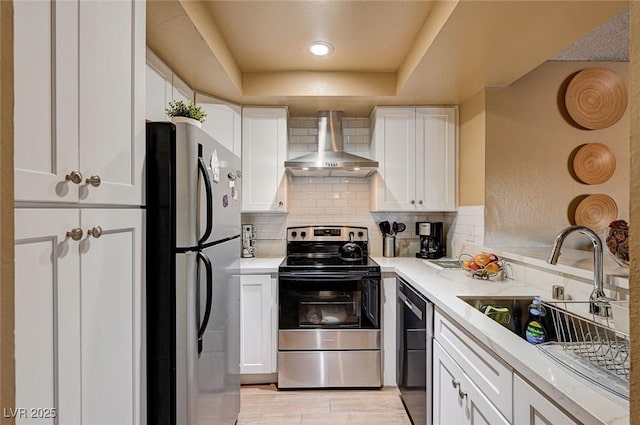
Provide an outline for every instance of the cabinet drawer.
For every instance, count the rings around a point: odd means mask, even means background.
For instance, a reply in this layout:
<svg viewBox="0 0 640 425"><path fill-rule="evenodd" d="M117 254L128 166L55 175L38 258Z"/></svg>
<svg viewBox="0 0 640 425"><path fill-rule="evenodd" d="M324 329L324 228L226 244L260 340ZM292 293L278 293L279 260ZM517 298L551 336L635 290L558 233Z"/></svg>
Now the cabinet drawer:
<svg viewBox="0 0 640 425"><path fill-rule="evenodd" d="M278 356L278 388L327 388L366 387L377 388L381 387L381 350L353 350L351 351L279 351Z"/></svg>
<svg viewBox="0 0 640 425"><path fill-rule="evenodd" d="M439 311L437 309L434 316L434 337L493 404L497 407L504 416L508 418L512 417L513 371L494 355L476 342L461 329Z"/></svg>

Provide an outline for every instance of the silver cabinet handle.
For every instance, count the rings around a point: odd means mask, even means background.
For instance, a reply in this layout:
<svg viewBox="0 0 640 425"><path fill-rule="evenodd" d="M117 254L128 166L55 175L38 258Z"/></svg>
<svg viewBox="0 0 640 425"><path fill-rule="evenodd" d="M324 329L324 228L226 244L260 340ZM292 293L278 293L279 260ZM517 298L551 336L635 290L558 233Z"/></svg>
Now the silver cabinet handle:
<svg viewBox="0 0 640 425"><path fill-rule="evenodd" d="M454 389L460 387L460 382L458 380L454 379L452 379L452 385Z"/></svg>
<svg viewBox="0 0 640 425"><path fill-rule="evenodd" d="M283 201L279 201L278 204L279 207L282 207L284 205Z"/></svg>
<svg viewBox="0 0 640 425"><path fill-rule="evenodd" d="M85 180L86 184L89 184L94 187L99 187L101 183L101 179L100 176L96 175L91 175L90 177Z"/></svg>
<svg viewBox="0 0 640 425"><path fill-rule="evenodd" d="M416 201L415 203L415 200L411 200L410 204L411 203L413 205L415 205Z"/></svg>
<svg viewBox="0 0 640 425"><path fill-rule="evenodd" d="M82 174L78 171L74 170L65 176L65 180L70 181L75 184L80 184L82 181Z"/></svg>
<svg viewBox="0 0 640 425"><path fill-rule="evenodd" d="M423 205L423 201L421 199L418 203L419 205Z"/></svg>
<svg viewBox="0 0 640 425"><path fill-rule="evenodd" d="M463 391L460 389L458 390L459 394L458 393L460 400L463 400L467 395L467 393Z"/></svg>
<svg viewBox="0 0 640 425"><path fill-rule="evenodd" d="M81 228L75 228L71 230L66 232L66 236L71 238L72 240L77 241L81 240L83 235L83 232Z"/></svg>
<svg viewBox="0 0 640 425"><path fill-rule="evenodd" d="M94 226L94 227L88 230L87 233L88 235L92 236L97 239L98 238L103 234L103 231L101 227L99 226Z"/></svg>

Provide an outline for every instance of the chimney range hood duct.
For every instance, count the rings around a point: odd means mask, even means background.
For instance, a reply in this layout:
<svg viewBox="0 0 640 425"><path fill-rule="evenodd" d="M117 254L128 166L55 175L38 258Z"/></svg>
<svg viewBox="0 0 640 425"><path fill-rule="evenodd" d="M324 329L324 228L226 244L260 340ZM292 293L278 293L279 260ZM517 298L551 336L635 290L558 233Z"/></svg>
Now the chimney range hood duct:
<svg viewBox="0 0 640 425"><path fill-rule="evenodd" d="M378 168L378 162L359 156L343 152L342 111L320 111L318 119L318 151L285 162L285 168L294 176L305 176L366 177L371 175Z"/></svg>

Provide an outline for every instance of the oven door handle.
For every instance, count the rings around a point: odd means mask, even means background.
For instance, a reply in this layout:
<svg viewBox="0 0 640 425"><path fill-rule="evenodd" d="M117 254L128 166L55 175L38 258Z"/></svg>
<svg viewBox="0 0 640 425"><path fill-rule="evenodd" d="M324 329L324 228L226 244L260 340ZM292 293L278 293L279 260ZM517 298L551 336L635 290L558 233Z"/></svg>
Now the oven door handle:
<svg viewBox="0 0 640 425"><path fill-rule="evenodd" d="M366 273L332 273L322 272L312 273L306 272L302 273L290 272L278 273L279 279L286 280L308 281L327 280L359 280L365 278L379 278L381 275Z"/></svg>

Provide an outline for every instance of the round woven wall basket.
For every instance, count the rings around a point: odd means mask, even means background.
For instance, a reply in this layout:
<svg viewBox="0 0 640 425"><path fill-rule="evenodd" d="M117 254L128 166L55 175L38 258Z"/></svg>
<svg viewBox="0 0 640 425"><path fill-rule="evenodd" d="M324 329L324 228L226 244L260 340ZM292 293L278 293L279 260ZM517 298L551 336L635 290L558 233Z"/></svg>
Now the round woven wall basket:
<svg viewBox="0 0 640 425"><path fill-rule="evenodd" d="M613 175L616 168L616 160L615 155L608 146L600 143L588 143L579 148L573 159L573 168L576 175L581 182L592 185L607 182Z"/></svg>
<svg viewBox="0 0 640 425"><path fill-rule="evenodd" d="M568 113L575 122L586 129L602 129L607 128L619 121L626 111L628 100L628 95L626 85L620 76L610 69L599 67L585 69L577 73L569 83L565 95L565 103Z"/></svg>
<svg viewBox="0 0 640 425"><path fill-rule="evenodd" d="M585 226L591 228L594 232L599 233L603 232L608 226L610 222L616 219L618 214L618 210L616 202L610 197L604 194L594 194L586 197L578 204L575 213L575 224Z"/></svg>

